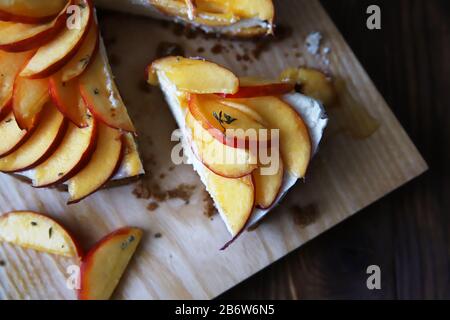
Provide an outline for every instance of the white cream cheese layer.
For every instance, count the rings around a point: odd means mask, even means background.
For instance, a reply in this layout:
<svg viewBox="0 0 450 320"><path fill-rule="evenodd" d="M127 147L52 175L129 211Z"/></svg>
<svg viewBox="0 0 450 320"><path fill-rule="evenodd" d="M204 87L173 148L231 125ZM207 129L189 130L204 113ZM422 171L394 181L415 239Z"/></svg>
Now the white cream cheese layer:
<svg viewBox="0 0 450 320"><path fill-rule="evenodd" d="M298 93L292 93L282 96L283 100L294 108L302 117L309 129L311 139L313 148L313 155L317 152L324 130L327 126L328 120L325 110L322 104L316 100ZM199 175L204 185L208 190L207 181L208 169L200 162L193 152L189 141L190 133L186 126L185 119L187 110L180 105L177 89L174 84L170 82L163 72L159 70L158 75L160 84L170 108L183 134L183 143L184 151L189 163L193 165L194 169ZM253 226L265 216L276 206L277 206L289 190L295 185L298 179L287 172L284 177L283 184L278 197L273 206L267 209L261 209L255 208L248 224L249 229ZM225 223L228 223L224 218L223 211L213 197L215 205ZM227 225L228 230L231 231L229 226Z"/></svg>

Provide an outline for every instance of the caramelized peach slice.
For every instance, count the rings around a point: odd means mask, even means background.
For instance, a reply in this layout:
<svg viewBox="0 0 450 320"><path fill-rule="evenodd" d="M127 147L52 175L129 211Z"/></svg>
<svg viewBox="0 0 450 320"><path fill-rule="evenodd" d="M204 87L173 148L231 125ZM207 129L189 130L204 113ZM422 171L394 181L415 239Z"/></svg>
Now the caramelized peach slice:
<svg viewBox="0 0 450 320"><path fill-rule="evenodd" d="M93 14L90 2L86 0L75 0L75 3L80 7L79 27L65 28L51 41L38 49L36 53L21 72L20 74L22 77L33 78L42 78L47 77L58 71L61 68L74 56L81 45L89 29L89 25L92 19Z"/></svg>
<svg viewBox="0 0 450 320"><path fill-rule="evenodd" d="M181 57L168 57L154 61L149 70L149 78L151 83L154 74L161 72L176 86L178 91L183 91L191 93L204 94L215 93L232 94L237 92L239 85L239 79L230 71L214 63L202 60L189 59Z"/></svg>
<svg viewBox="0 0 450 320"><path fill-rule="evenodd" d="M61 79L61 73L58 73L49 78L49 91L53 102L64 116L65 116L74 124L80 128L86 127L87 123L86 120L86 113L87 109L79 90L79 83L77 79L66 82Z"/></svg>
<svg viewBox="0 0 450 320"><path fill-rule="evenodd" d="M78 202L92 194L103 187L113 176L119 167L122 159L124 144L121 137L122 135L120 131L111 128L101 123L100 122L98 132L98 137L96 149L93 153L91 158L86 166L72 178L68 182L68 189L70 196L69 204Z"/></svg>
<svg viewBox="0 0 450 320"><path fill-rule="evenodd" d="M257 157L252 154L249 150L243 149L233 148L223 144L210 135L208 131L204 129L200 123L188 112L186 119L186 124L192 133L192 143L194 146L194 152L204 165L216 174L230 178L240 178L248 175L257 168Z"/></svg>
<svg viewBox="0 0 450 320"><path fill-rule="evenodd" d="M284 170L283 163L280 158L278 168L274 174L266 173L265 174L264 169L269 170L268 166L263 166L257 170L253 171L253 177L255 185L255 189L256 193L255 198L256 206L262 209L268 209L273 205L279 194L282 186L283 180Z"/></svg>
<svg viewBox="0 0 450 320"><path fill-rule="evenodd" d="M26 130L21 130L18 125L14 116L13 113L9 113L4 119L0 121L0 157L4 157L13 152L18 148L25 142L29 135Z"/></svg>
<svg viewBox="0 0 450 320"><path fill-rule="evenodd" d="M20 128L30 130L35 126L38 117L43 107L49 100L48 79L30 79L19 77L17 77L14 87L12 106L15 117Z"/></svg>
<svg viewBox="0 0 450 320"><path fill-rule="evenodd" d="M64 134L67 124L63 115L59 112L55 106L50 103L44 107L41 119L37 126L28 139L15 151L4 157L0 158L0 171L5 172L16 172L30 169L45 160L56 148L59 144Z"/></svg>
<svg viewBox="0 0 450 320"><path fill-rule="evenodd" d="M69 5L69 2L66 7L53 21L43 24L27 24L11 22L0 22L0 50L12 52L18 52L25 51L40 47L50 41L65 27L66 21L66 9Z"/></svg>
<svg viewBox="0 0 450 320"><path fill-rule="evenodd" d="M0 216L0 240L27 248L47 253L70 257L77 257L81 258L83 254L82 250L75 238L60 224L48 217L38 213L27 211L16 211Z"/></svg>
<svg viewBox="0 0 450 320"><path fill-rule="evenodd" d="M92 117L88 119L89 126L81 129L70 123L66 133L61 143L53 154L44 162L34 169L33 187L47 187L61 183L66 181L72 177L85 167L91 156L95 146L97 135L97 123Z"/></svg>
<svg viewBox="0 0 450 320"><path fill-rule="evenodd" d="M112 295L136 250L142 237L142 230L128 227L115 231L101 240L90 250L82 261L81 270L81 287L78 293L79 300L108 300Z"/></svg>
<svg viewBox="0 0 450 320"><path fill-rule="evenodd" d="M236 108L231 107L223 102L214 95L197 95L191 94L189 101L189 110L195 119L201 123L203 127L213 136L222 143L234 148L247 148L252 145L263 144L267 146L269 143L269 135L261 135L262 130L266 130L265 126L246 113ZM266 140L261 141L260 137Z"/></svg>
<svg viewBox="0 0 450 320"><path fill-rule="evenodd" d="M98 27L95 21L92 21L87 35L82 44L80 48L72 59L62 68L61 72L62 76L61 77L63 82L67 82L81 75L85 70L95 55L96 50L98 49L99 37Z"/></svg>
<svg viewBox="0 0 450 320"><path fill-rule="evenodd" d="M280 148L281 154L287 169L290 173L299 178L304 177L312 156L312 147L308 128L299 114L289 105L276 97L259 97L261 98L239 99L240 102L250 107L264 117L271 129L280 129Z"/></svg>
<svg viewBox="0 0 450 320"><path fill-rule="evenodd" d="M227 178L217 175L210 171L207 171L206 175L207 187L214 200L222 210L221 211L222 217L226 224L228 229L233 237L237 236L245 227L253 211L255 199L255 190L251 175L238 179L233 179Z"/></svg>
<svg viewBox="0 0 450 320"><path fill-rule="evenodd" d="M13 93L14 82L17 76L21 69L24 65L32 56L33 52L15 53L11 53L0 51L0 121L10 112Z"/></svg>
<svg viewBox="0 0 450 320"><path fill-rule="evenodd" d="M69 1L67 0L41 0L37 1L21 0L0 0L0 20L27 23L44 23L54 18L62 11Z"/></svg>
<svg viewBox="0 0 450 320"><path fill-rule="evenodd" d="M114 79L106 54L103 44L100 44L99 51L94 60L83 74L79 78L81 94L85 103L95 118L113 128L120 129L129 132L136 132L116 85Z"/></svg>

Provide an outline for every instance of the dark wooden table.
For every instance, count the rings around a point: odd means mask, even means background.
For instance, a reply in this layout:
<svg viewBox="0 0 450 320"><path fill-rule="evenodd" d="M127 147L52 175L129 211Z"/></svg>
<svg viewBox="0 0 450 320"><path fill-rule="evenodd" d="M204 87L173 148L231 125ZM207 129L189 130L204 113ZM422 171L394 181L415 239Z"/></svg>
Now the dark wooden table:
<svg viewBox="0 0 450 320"><path fill-rule="evenodd" d="M224 299L450 299L450 79L450 0L391 0L387 1L347 0L322 0L323 4L419 149L430 166L429 172L316 239L220 297ZM380 5L382 12L382 31L369 31L366 27L366 8L372 4ZM368 291L366 267L373 264L381 266L382 290Z"/></svg>

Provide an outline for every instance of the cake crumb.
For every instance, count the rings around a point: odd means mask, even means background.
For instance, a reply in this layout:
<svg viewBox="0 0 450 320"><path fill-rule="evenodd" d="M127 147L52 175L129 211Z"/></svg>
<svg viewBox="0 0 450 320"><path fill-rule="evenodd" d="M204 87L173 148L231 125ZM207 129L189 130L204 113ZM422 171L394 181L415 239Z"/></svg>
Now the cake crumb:
<svg viewBox="0 0 450 320"><path fill-rule="evenodd" d="M204 197L203 200L205 205L204 210L204 215L212 220L214 219L212 218L217 212L216 207L215 209L214 203L212 199L209 194L205 191Z"/></svg>
<svg viewBox="0 0 450 320"><path fill-rule="evenodd" d="M0 267L2 267L6 266L6 262L4 260L0 260Z"/></svg>
<svg viewBox="0 0 450 320"><path fill-rule="evenodd" d="M161 238L162 238L162 234L160 233L156 233L154 236L154 238L158 239Z"/></svg>
<svg viewBox="0 0 450 320"><path fill-rule="evenodd" d="M304 207L296 206L291 207L291 212L293 215L294 223L298 226L302 228L304 228L316 222L319 216L319 212L317 206L313 204L311 204Z"/></svg>
<svg viewBox="0 0 450 320"><path fill-rule="evenodd" d="M148 210L152 212L157 210L159 208L159 204L156 202L151 202L147 207Z"/></svg>

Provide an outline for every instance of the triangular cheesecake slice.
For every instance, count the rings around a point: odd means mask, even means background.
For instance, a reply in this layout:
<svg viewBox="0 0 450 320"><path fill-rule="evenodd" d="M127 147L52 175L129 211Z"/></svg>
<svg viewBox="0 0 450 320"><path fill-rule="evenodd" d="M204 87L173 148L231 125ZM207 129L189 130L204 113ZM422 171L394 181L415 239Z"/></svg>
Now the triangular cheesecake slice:
<svg viewBox="0 0 450 320"><path fill-rule="evenodd" d="M143 167L134 138L135 129L117 89L97 23L94 7L91 0L75 0L57 1L53 0L27 1L0 1L0 42L0 89L0 171L30 180L34 187L64 186L70 193L69 203L78 202L100 189L113 183L123 182L144 173Z"/></svg>
<svg viewBox="0 0 450 320"><path fill-rule="evenodd" d="M146 15L154 18L170 20L199 28L208 33L213 33L231 36L246 37L252 37L272 33L275 13L274 5L272 0L97 0L95 1L100 7L142 15Z"/></svg>
<svg viewBox="0 0 450 320"><path fill-rule="evenodd" d="M230 71L216 64L204 60L179 57L167 57L155 61L148 68L149 84L160 85L172 112L181 130L184 152L205 185L234 240L247 226L252 226L263 218L272 208L278 204L289 189L300 179L304 178L313 155L316 153L328 120L322 104L317 100L296 92L294 83L290 83L247 78L239 79Z"/></svg>

